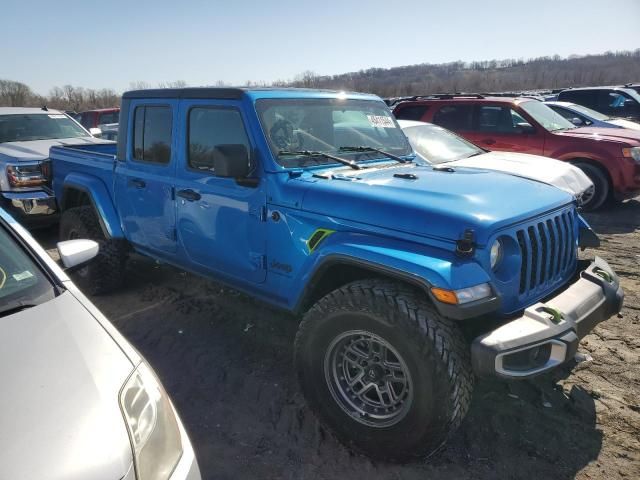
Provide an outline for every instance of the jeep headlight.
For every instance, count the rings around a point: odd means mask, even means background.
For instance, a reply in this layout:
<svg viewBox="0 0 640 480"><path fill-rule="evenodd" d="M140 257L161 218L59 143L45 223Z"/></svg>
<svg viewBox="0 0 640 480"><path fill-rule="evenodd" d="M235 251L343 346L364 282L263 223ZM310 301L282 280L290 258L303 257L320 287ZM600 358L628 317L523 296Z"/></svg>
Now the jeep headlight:
<svg viewBox="0 0 640 480"><path fill-rule="evenodd" d="M490 265L492 270L496 270L502 259L503 253L503 248L502 244L499 240L495 240L491 246L490 255Z"/></svg>
<svg viewBox="0 0 640 480"><path fill-rule="evenodd" d="M632 158L635 162L640 163L640 147L633 147L629 148L623 148L622 151L623 152L623 156L628 158Z"/></svg>
<svg viewBox="0 0 640 480"><path fill-rule="evenodd" d="M161 384L147 364L141 363L127 381L120 394L120 403L132 445L136 476L137 480L166 479L170 477L182 454L182 448L180 432L174 412L169 399Z"/></svg>

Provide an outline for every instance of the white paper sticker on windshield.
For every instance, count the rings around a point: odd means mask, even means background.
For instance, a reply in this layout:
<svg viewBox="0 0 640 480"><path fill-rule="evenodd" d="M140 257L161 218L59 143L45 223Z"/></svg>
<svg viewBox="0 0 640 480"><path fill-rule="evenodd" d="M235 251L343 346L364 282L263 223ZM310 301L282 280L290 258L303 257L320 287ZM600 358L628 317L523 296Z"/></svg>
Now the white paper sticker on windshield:
<svg viewBox="0 0 640 480"><path fill-rule="evenodd" d="M49 114L48 117L54 119L63 119L67 117L63 114Z"/></svg>
<svg viewBox="0 0 640 480"><path fill-rule="evenodd" d="M373 127L391 128L395 128L395 125L393 121L390 117L384 116L371 115L367 115L368 120Z"/></svg>
<svg viewBox="0 0 640 480"><path fill-rule="evenodd" d="M21 273L15 274L13 274L13 278L17 281L20 281L25 280L34 276L31 272L27 270Z"/></svg>

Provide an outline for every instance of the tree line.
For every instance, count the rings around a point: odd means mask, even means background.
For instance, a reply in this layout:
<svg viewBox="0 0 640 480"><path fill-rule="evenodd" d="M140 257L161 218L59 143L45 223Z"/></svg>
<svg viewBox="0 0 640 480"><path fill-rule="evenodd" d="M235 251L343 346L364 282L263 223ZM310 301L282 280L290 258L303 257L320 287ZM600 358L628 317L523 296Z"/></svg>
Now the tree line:
<svg viewBox="0 0 640 480"><path fill-rule="evenodd" d="M597 85L622 84L629 82L640 82L640 48L632 51L608 52L598 55L561 57L557 56L535 58L527 60L511 59L433 64L426 63L390 68L374 68L336 75L319 75L311 71L305 71L292 80L280 80L273 82L245 82L249 86L266 86L323 88L374 93L383 97L388 97L449 92L481 92L520 91ZM74 111L119 106L120 93L112 89L91 89L69 85L52 88L48 95L35 94L27 84L16 81L0 79L0 106L46 106L57 109ZM143 89L155 87L185 87L187 83L180 80L152 85L145 82L132 82L129 89ZM211 85L224 86L225 82L217 81Z"/></svg>

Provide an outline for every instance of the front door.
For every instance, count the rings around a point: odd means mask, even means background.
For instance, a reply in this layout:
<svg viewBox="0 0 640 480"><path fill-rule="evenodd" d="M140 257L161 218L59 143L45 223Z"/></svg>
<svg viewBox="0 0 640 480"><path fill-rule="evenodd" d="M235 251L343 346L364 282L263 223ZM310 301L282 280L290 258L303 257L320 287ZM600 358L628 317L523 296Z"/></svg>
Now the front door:
<svg viewBox="0 0 640 480"><path fill-rule="evenodd" d="M216 104L201 100L183 100L180 107L180 114L186 130L179 138L184 139L183 153L176 174L177 229L181 249L188 262L197 264L201 270L207 270L248 283L262 283L266 277L266 243L265 212L266 202L265 187L260 177L254 147L238 102L221 100ZM215 175L214 158L219 154L218 145L242 144L250 154L253 174L251 179L222 178Z"/></svg>
<svg viewBox="0 0 640 480"><path fill-rule="evenodd" d="M540 131L534 130L530 123L520 114L508 106L502 105L478 105L475 117L474 132L470 140L481 147L493 151L502 151L542 155L545 139Z"/></svg>
<svg viewBox="0 0 640 480"><path fill-rule="evenodd" d="M173 195L173 188L176 160L173 129L177 105L177 101L169 101L165 103L150 103L142 101L132 105L129 111L130 116L128 138L131 139L125 159L118 159L123 162L118 166L115 185L116 197L120 199L118 206L125 230L129 239L135 245L151 251L173 254L176 250L175 223L176 219L175 202Z"/></svg>

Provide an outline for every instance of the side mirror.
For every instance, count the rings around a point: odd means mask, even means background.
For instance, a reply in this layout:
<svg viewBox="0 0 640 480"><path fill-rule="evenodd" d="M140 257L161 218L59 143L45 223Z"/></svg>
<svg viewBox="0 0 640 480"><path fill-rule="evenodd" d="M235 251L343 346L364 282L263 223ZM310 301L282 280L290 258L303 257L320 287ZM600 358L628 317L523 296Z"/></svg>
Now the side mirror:
<svg viewBox="0 0 640 480"><path fill-rule="evenodd" d="M95 137L100 138L102 135L102 130L99 128L90 128L89 131L90 134Z"/></svg>
<svg viewBox="0 0 640 480"><path fill-rule="evenodd" d="M574 117L570 119L571 123L577 126L581 126L583 125L583 121L579 118L578 117Z"/></svg>
<svg viewBox="0 0 640 480"><path fill-rule="evenodd" d="M520 131L523 134L531 134L535 133L535 128L531 125L528 123L524 122L520 122L516 124L516 126Z"/></svg>
<svg viewBox="0 0 640 480"><path fill-rule="evenodd" d="M58 242L57 246L63 266L67 269L78 267L83 265L98 255L99 251L99 244L93 240L81 239Z"/></svg>
<svg viewBox="0 0 640 480"><path fill-rule="evenodd" d="M250 174L249 155L245 145L239 144L222 144L216 146L214 157L214 172L216 176L231 178L245 178Z"/></svg>

